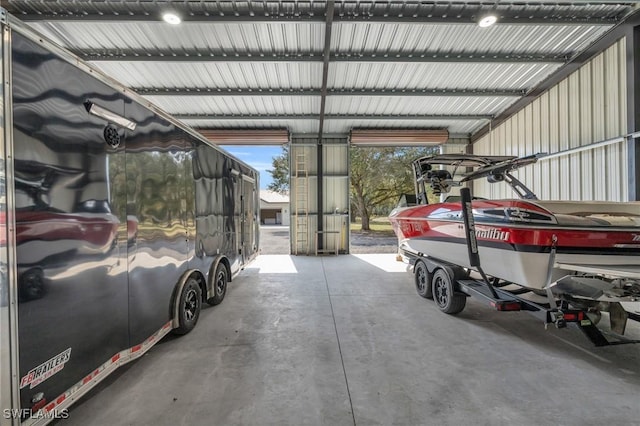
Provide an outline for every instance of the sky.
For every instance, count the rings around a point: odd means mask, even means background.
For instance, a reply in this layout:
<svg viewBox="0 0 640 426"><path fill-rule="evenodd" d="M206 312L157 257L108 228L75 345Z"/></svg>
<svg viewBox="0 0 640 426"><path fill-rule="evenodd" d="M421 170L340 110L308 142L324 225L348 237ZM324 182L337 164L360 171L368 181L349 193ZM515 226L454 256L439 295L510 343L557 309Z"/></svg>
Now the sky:
<svg viewBox="0 0 640 426"><path fill-rule="evenodd" d="M271 174L267 172L268 169L272 169L272 158L281 154L282 152L282 146L229 146L223 145L222 148L233 155L256 169L260 172L260 188L265 190L272 181Z"/></svg>

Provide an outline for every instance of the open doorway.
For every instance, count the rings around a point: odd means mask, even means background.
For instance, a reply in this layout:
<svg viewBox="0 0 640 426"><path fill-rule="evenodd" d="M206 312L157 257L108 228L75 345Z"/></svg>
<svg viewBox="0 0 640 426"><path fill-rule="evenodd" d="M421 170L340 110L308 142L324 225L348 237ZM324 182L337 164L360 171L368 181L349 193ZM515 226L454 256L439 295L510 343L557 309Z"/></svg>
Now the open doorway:
<svg viewBox="0 0 640 426"><path fill-rule="evenodd" d="M403 147L399 146L388 147L351 145L349 152L350 158L350 198L351 210L350 225L352 254L371 253L397 253L397 240L388 217L392 210L401 202L409 205L415 194L414 181L410 163L419 157L440 153L440 145Z"/></svg>
<svg viewBox="0 0 640 426"><path fill-rule="evenodd" d="M284 179L279 177L277 164L283 160L288 166L288 153L287 146L277 145L273 146L255 145L222 145L223 149L258 170L260 174L259 196L260 202L260 254L290 254L290 234L289 230L290 220L288 182L288 173Z"/></svg>

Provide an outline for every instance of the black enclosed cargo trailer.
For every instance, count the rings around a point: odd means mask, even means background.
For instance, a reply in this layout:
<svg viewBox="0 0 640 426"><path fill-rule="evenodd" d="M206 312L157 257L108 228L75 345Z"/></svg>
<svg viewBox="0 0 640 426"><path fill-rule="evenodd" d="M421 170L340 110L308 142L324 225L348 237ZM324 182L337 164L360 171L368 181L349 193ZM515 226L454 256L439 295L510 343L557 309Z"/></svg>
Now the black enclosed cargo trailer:
<svg viewBox="0 0 640 426"><path fill-rule="evenodd" d="M224 297L227 282L257 255L259 212L257 171L210 144L205 138L34 32L2 11L2 116L0 210L0 397L3 411L0 424L45 423L53 417L63 416L65 408L123 363L140 356L170 330L183 334L194 328L202 303L219 304Z"/></svg>

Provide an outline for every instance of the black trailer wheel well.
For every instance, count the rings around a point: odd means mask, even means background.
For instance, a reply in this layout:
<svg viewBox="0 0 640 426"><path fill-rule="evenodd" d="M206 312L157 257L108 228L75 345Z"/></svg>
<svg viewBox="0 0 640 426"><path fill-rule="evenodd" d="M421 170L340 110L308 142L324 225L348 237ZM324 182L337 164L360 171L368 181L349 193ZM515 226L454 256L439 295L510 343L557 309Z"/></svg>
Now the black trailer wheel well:
<svg viewBox="0 0 640 426"><path fill-rule="evenodd" d="M225 267L227 271L228 282L231 282L232 280L232 276L231 271L230 264L229 260L225 257L223 257L220 261Z"/></svg>
<svg viewBox="0 0 640 426"><path fill-rule="evenodd" d="M230 263L227 257L220 255L214 259L209 269L209 279L207 280L203 278L202 284L203 288L203 298L206 302L210 298L214 297L213 283L212 280L216 273L218 266L221 265L225 267L227 278L227 283L231 282L232 280L230 265Z"/></svg>
<svg viewBox="0 0 640 426"><path fill-rule="evenodd" d="M182 275L180 279L176 284L172 295L169 314L175 328L179 326L178 322L178 307L180 295L184 286L192 278L196 280L200 288L202 293L206 292L206 281L203 274L197 270L188 270Z"/></svg>

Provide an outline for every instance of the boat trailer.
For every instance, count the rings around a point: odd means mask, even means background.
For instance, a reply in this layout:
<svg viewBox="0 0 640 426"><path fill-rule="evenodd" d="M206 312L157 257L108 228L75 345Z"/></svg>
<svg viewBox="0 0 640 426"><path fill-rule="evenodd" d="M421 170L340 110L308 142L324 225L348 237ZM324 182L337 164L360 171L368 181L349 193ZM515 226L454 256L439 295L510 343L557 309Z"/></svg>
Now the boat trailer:
<svg viewBox="0 0 640 426"><path fill-rule="evenodd" d="M467 297L472 297L485 303L498 311L526 311L544 322L545 328L552 324L557 328L565 328L569 324L576 325L594 345L599 347L613 345L640 343L640 340L627 339L623 334L628 320L640 322L640 314L626 311L619 303L611 303L610 315L612 332L606 332L610 340L589 316L590 312L586 309L572 307L571 302L563 299L557 299L550 289L551 279L551 271L555 261L555 241L552 247L549 262L549 270L546 286L546 299L544 303L531 301L520 295L528 289L510 290L500 287L499 279L488 279L481 266L472 211L470 189L461 187L462 213L469 257L471 267L477 271L481 278L477 279L470 277L468 270L458 265L450 264L420 253L403 252L414 269L416 288L422 297L433 299L439 309L448 314L457 314L464 309Z"/></svg>

